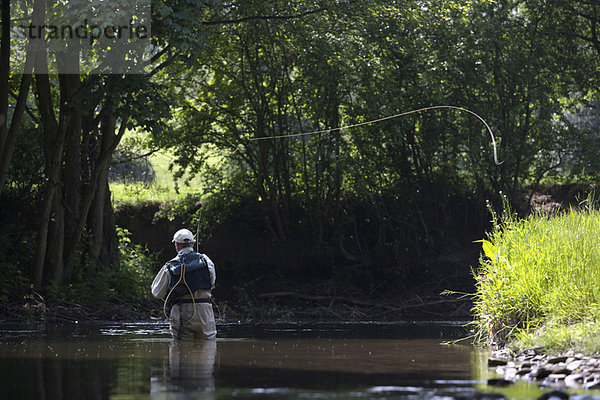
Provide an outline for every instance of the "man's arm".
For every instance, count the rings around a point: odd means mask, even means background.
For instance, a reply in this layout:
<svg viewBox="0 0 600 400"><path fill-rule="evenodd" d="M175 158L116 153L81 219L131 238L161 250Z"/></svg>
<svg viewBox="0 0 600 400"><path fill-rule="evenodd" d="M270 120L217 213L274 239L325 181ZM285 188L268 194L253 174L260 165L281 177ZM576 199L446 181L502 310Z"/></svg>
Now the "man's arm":
<svg viewBox="0 0 600 400"><path fill-rule="evenodd" d="M208 256L204 255L203 255L206 261L210 275L211 285L211 289L214 288L216 280L216 275L214 263L212 262Z"/></svg>
<svg viewBox="0 0 600 400"><path fill-rule="evenodd" d="M151 289L153 296L162 299L164 298L170 285L170 275L167 269L167 265L164 265L159 271L156 276L151 286Z"/></svg>

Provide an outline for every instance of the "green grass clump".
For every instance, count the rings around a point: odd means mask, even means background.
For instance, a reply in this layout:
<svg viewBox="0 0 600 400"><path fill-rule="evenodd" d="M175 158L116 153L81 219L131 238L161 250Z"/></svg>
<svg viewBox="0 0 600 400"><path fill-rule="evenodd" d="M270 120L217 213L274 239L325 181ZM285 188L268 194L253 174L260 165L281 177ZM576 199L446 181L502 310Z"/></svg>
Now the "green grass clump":
<svg viewBox="0 0 600 400"><path fill-rule="evenodd" d="M507 212L500 222L495 219L495 228L482 243L484 254L480 260L480 269L475 272L476 288L474 311L477 338L503 345L509 344L517 348L540 346L557 351L570 348L596 353L600 352L600 342L589 332L597 332L597 324L600 318L600 213L596 208L588 207L552 216L537 213L526 219L519 219Z"/></svg>

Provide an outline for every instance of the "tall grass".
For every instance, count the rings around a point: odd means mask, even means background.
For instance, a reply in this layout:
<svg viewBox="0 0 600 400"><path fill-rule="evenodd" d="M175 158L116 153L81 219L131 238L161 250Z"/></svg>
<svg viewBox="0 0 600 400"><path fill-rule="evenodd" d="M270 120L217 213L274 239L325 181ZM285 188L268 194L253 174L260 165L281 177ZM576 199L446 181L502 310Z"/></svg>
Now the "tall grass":
<svg viewBox="0 0 600 400"><path fill-rule="evenodd" d="M600 316L600 213L595 207L583 207L550 217L539 212L526 219L519 219L507 211L499 222L494 216L495 227L486 240L482 240L484 256L481 257L479 270L475 271L476 289L474 310L476 318L475 324L477 336L499 344L510 344L515 347L543 346L557 351L568 347L577 347L588 352L600 352L600 346L592 337Z"/></svg>

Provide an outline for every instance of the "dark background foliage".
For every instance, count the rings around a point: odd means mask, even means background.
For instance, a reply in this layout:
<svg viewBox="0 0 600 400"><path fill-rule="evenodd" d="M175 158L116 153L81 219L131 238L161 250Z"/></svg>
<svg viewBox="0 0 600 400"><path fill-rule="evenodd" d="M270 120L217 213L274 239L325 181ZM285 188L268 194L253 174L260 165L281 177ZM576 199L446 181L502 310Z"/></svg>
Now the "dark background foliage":
<svg viewBox="0 0 600 400"><path fill-rule="evenodd" d="M4 283L3 302L20 301L32 292L61 299L61 289L92 279L108 294L126 263L143 263L145 272L130 268L139 277L152 274L171 253L170 234L181 226L194 227L204 201L201 244L219 268L218 297L239 302L255 298L280 299L291 294L328 298L401 299L420 294L437 295L443 290L471 291L471 266L476 264L480 252L473 241L482 237L489 224L488 204L498 209L502 195L524 214L552 184L586 190L598 180L597 65L600 46L596 34L596 2L448 1L408 1L224 2L197 0L153 2L153 42L157 51L144 75L61 74L61 66L45 61L26 74L15 73L21 60L10 59L6 20L25 7L41 13L43 2L12 4L4 0L0 84L0 148L2 163L0 170L0 263L15 283ZM120 206L115 215L108 178L125 180L137 174L150 181L155 176L143 156L159 150L171 155L174 179L201 178L200 194L173 203ZM461 106L483 117L496 137L501 165L495 164L489 131L474 115L455 109L438 109L348 129L335 129L434 105ZM147 259L141 247L132 255L117 227L128 228L134 243L145 245L157 258ZM145 132L148 139L133 149L122 144L127 132ZM321 133L283 138L275 137L316 131ZM62 61L76 67L80 61L66 58ZM139 294L134 280L127 290Z"/></svg>

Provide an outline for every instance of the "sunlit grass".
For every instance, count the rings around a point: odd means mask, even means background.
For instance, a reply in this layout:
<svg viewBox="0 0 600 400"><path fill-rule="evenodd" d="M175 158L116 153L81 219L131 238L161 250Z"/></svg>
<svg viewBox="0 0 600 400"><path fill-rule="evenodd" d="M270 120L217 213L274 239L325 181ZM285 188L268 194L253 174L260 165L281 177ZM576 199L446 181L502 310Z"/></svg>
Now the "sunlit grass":
<svg viewBox="0 0 600 400"><path fill-rule="evenodd" d="M478 335L502 343L508 343L517 348L541 346L554 350L574 347L587 352L600 352L600 342L589 332L597 332L597 322L600 316L600 211L590 207L550 217L538 213L523 221L509 215L496 225L497 227L482 244L485 255L481 260L480 267L476 273L477 287L474 310Z"/></svg>
<svg viewBox="0 0 600 400"><path fill-rule="evenodd" d="M173 178L173 174L169 169L170 158L167 154L160 152L150 155L150 162L156 175L154 181L149 183L135 182L128 183L118 182L111 182L110 187L113 204L132 204L146 202L163 202L182 198L189 194L195 194L202 193L203 188L198 177L193 178L187 186L184 182L185 177L178 182Z"/></svg>

